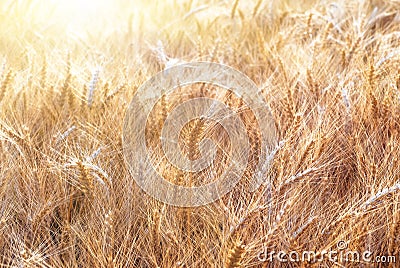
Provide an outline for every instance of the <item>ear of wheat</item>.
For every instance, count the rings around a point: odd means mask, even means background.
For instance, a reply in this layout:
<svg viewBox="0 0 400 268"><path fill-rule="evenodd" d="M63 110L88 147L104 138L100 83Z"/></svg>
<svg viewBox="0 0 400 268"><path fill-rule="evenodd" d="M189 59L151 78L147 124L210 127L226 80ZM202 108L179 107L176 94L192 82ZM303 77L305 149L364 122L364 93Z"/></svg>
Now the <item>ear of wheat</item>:
<svg viewBox="0 0 400 268"><path fill-rule="evenodd" d="M399 1L344 1L254 1L248 5L243 1L101 1L87 0L84 6L76 1L57 1L1 0L0 5L0 225L0 266L11 267L270 267L330 267L335 264L326 259L319 262L283 263L276 259L259 260L258 253L263 246L276 252L288 250L324 251L334 249L339 241L345 241L351 251L370 251L375 256L395 256L399 255L400 136ZM137 142L146 146L145 153L133 152L140 167L135 173L129 169L123 135L124 117L133 99L146 81L181 64L207 60L234 68L251 79L259 90L251 95L248 88L240 95L235 87L204 83L204 71L195 85L183 83L175 88L157 88L147 91L146 100L134 107L147 107L152 99L156 100L144 125L145 138ZM236 165L233 152L243 155L247 151L247 166L232 189L207 206L184 208L165 204L145 193L136 179L150 183L148 158L154 172L165 179L165 186L183 189L207 186L222 178ZM245 126L237 142L248 141L248 150L234 151L236 144L230 140L239 130L228 131L223 123L231 117L215 120L204 117L190 119L178 128L171 116L178 107L194 99L213 99L228 109ZM256 116L268 106L275 121L277 142L267 149L262 147L267 124ZM170 160L177 155L194 162L209 154L204 149L209 142L216 152L206 168L193 171ZM174 154L165 154L163 129L167 121L179 135L173 143ZM262 185L254 191L248 191L254 178ZM265 105L256 105L247 99L259 96ZM188 105L186 112L193 112L197 107ZM161 184L155 184L153 188L162 192ZM179 192L171 194L171 198L179 199ZM397 263L380 264L395 267ZM220 74L212 73L218 81Z"/></svg>

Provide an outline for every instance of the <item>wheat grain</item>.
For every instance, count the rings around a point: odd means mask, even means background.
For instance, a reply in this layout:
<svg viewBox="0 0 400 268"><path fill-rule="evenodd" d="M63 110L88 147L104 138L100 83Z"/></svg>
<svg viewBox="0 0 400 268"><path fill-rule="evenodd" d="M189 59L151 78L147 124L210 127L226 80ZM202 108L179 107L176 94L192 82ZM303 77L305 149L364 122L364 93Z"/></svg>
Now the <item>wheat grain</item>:
<svg viewBox="0 0 400 268"><path fill-rule="evenodd" d="M231 249L229 249L227 259L225 262L224 267L227 268L235 268L242 267L242 263L243 256L245 253L245 246L240 242L242 241L236 241Z"/></svg>
<svg viewBox="0 0 400 268"><path fill-rule="evenodd" d="M2 101L6 93L7 89L7 88L11 82L12 81L13 71L10 69L7 73L4 79L1 84L0 89L0 101Z"/></svg>
<svg viewBox="0 0 400 268"><path fill-rule="evenodd" d="M99 73L100 71L98 67L97 69L95 69L92 75L92 77L90 81L88 90L87 99L87 103L89 107L91 107L93 103L94 93L95 90L98 82L99 77Z"/></svg>

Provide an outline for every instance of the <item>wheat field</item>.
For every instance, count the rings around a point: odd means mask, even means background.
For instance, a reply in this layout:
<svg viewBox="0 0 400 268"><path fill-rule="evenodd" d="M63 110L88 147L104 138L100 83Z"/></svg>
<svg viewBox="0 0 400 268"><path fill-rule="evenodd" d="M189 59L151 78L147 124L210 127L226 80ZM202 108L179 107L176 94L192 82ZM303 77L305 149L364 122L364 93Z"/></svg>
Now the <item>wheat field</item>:
<svg viewBox="0 0 400 268"><path fill-rule="evenodd" d="M201 0L133 1L95 1L23 0L19 1L3 0L0 5L0 267L400 267L400 200L400 2L396 0L369 0L233 1ZM154 108L146 126L148 145L154 147L154 159L161 162L157 171L174 184L190 186L205 183L211 172L219 174L230 159L222 150L218 151L213 169L198 173L185 173L164 163L158 149L163 122L178 102L197 96L215 97L241 114L251 141L249 164L243 177L233 190L220 199L206 206L184 208L167 205L146 194L135 182L125 163L122 135L125 114L130 101L140 86L159 71L182 62L206 61L226 64L242 72L252 79L260 89L274 119L278 142L271 159L270 168L262 174L264 183L254 192L248 191L248 179L254 175L260 149L258 125L239 95L210 86L183 87L175 95L164 96ZM324 258L320 261L303 260L284 262L276 258L260 259L260 251L315 251L317 257L323 257L324 251L337 250L339 243L344 243L346 250L372 253L372 262ZM190 159L200 156L199 142L206 137L218 135L222 147L231 147L222 128L207 128L208 122L197 118L182 128L180 145ZM376 257L396 257L396 261L378 263Z"/></svg>

